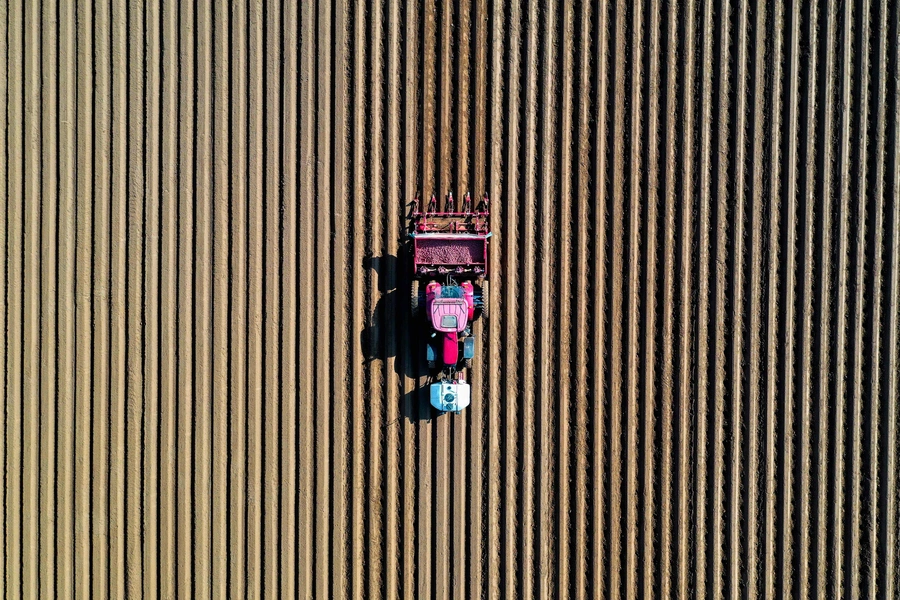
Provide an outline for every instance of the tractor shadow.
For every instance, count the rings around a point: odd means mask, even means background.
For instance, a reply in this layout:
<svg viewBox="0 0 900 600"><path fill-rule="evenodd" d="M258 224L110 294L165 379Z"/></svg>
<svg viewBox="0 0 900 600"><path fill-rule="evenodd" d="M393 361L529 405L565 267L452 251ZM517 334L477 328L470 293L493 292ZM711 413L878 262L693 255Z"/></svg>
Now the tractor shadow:
<svg viewBox="0 0 900 600"><path fill-rule="evenodd" d="M427 421L439 415L431 406L428 394L431 381L424 354L424 330L413 323L409 308L410 267L401 249L401 256L388 255L377 257L364 257L362 267L367 275L372 277L372 287L382 294L371 314L367 314L363 329L360 333L360 342L366 367L374 361L381 361L387 377L389 359L393 359L393 371L397 377L391 385L399 385L400 416L411 422ZM386 389L384 396L390 402L392 395ZM404 392L404 387L411 384L414 388Z"/></svg>

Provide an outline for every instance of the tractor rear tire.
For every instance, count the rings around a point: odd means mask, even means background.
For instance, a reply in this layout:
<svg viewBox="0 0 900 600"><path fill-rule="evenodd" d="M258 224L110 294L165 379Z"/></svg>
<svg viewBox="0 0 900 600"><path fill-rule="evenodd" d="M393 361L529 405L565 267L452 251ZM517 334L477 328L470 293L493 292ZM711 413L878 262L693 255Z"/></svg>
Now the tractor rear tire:
<svg viewBox="0 0 900 600"><path fill-rule="evenodd" d="M485 278L480 286L481 303L480 308L480 316L484 318L489 318L489 282Z"/></svg>
<svg viewBox="0 0 900 600"><path fill-rule="evenodd" d="M410 308L411 315L414 319L418 317L419 313L419 281L414 279L411 283Z"/></svg>

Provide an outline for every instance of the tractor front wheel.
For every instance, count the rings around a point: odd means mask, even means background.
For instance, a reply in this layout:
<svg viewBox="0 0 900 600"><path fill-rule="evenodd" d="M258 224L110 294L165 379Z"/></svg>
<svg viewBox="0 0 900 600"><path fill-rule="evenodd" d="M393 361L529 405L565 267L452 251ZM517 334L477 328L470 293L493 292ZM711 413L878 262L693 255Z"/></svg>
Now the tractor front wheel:
<svg viewBox="0 0 900 600"><path fill-rule="evenodd" d="M417 318L419 314L419 281L414 279L411 283L410 307L410 311L413 318Z"/></svg>

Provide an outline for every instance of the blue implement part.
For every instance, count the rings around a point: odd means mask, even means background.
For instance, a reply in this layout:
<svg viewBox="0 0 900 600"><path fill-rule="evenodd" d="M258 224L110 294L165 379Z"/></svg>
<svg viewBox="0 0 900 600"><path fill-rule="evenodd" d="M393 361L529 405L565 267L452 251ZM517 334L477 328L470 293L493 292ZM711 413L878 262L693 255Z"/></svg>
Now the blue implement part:
<svg viewBox="0 0 900 600"><path fill-rule="evenodd" d="M441 298L460 298L464 297L464 291L462 287L456 286L446 285L441 288L440 295Z"/></svg>
<svg viewBox="0 0 900 600"><path fill-rule="evenodd" d="M463 358L466 359L474 358L475 348L475 342L474 337L471 336L463 338Z"/></svg>
<svg viewBox="0 0 900 600"><path fill-rule="evenodd" d="M434 346L429 340L426 344L426 357L427 361L432 362L437 362L437 356L435 351Z"/></svg>

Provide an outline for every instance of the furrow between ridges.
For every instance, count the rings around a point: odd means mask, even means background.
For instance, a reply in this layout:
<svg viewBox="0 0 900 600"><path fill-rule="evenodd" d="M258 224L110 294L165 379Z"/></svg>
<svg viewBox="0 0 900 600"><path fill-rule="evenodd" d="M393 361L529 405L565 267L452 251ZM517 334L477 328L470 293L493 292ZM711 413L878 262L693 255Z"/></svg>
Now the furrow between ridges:
<svg viewBox="0 0 900 600"><path fill-rule="evenodd" d="M93 192L93 82L81 75L93 70L92 13L83 2L77 7L75 66L76 88L71 91L75 104L75 178L73 195L75 199L75 272L73 293L75 300L74 390L73 399L75 404L74 425L74 531L73 596L83 600L91 597L91 495L94 481L91 472L91 407L93 388L92 372L93 316L92 290L94 285L92 264L93 214L94 203ZM16 213L10 206L14 201L12 192L7 199L7 243L12 249L14 236L10 216ZM12 416L13 381L8 373L6 383L8 387L6 428L8 433ZM10 596L19 597L18 574L7 571L6 584ZM7 479L6 497L10 504L18 500L18 482ZM18 294L11 277L7 282L8 310ZM9 444L11 437L7 433L7 473L12 474L10 459L18 454ZM13 332L17 327L7 329L8 348L15 348ZM11 137L21 135L17 127L10 126L7 142L12 147ZM16 252L3 261L14 271ZM11 524L7 515L5 539L9 545ZM12 189L13 173L7 173L7 185ZM16 71L12 70L6 77L15 78ZM9 109L14 103L12 98L7 98ZM5 361L9 364L11 357L8 353ZM10 309L8 320L13 314Z"/></svg>
<svg viewBox="0 0 900 600"><path fill-rule="evenodd" d="M6 447L5 460L4 561L17 567L6 567L5 592L11 597L19 597L23 595L24 553L29 538L25 535L23 513L26 479L24 468L27 453L24 446L25 388L25 336L24 325L26 316L24 279L26 259L25 214L26 167L25 152L26 147L25 106L31 102L26 100L26 77L24 41L25 27L25 7L23 2L9 2L6 6L5 52L6 101L5 108L8 124L5 128L5 144L3 149L7 154L5 188L6 197L5 228L7 255L4 262L6 293L4 310L6 319L4 372L6 389L4 440Z"/></svg>
<svg viewBox="0 0 900 600"><path fill-rule="evenodd" d="M779 366L780 347L779 340L779 321L791 308L780 308L782 300L782 281L789 280L791 276L781 270L785 260L784 253L794 251L781 245L784 216L779 194L784 194L787 188L783 180L784 172L791 176L792 170L781 165L781 157L789 155L781 148L782 124L782 112L779 107L783 106L782 79L784 55L784 3L778 2L772 12L772 57L768 62L772 67L767 127L769 134L768 154L770 163L768 182L760 181L759 186L767 185L770 199L768 224L767 273L761 274L765 303L765 339L760 368L763 372L760 394L765 413L764 436L764 476L761 573L762 577L762 597L772 597L776 592L778 573L784 566L778 564L777 517L779 491L782 498L788 497L778 483L778 456L788 457L788 453L784 451L790 442L782 441L779 448L777 435L788 441L787 431L779 428L778 419L790 409L778 405L778 386L785 388L790 386ZM782 579L787 578L788 573L781 571Z"/></svg>
<svg viewBox="0 0 900 600"><path fill-rule="evenodd" d="M161 269L163 252L162 241L162 130L162 7L157 5L144 10L145 69L144 98L144 154L142 167L144 172L144 211L142 217L145 226L143 258L144 262L143 291L142 295L144 327L142 345L144 377L144 417L142 425L143 449L141 483L141 550L143 558L142 593L144 597L153 598L159 596L161 563L159 556L161 543L157 528L162 519L158 488L162 471L160 458L161 440L160 432L164 417L161 412L162 390L162 367L161 341L163 304L160 299L162 274ZM76 566L76 576L87 571ZM81 194L79 201L89 195ZM82 43L80 37L75 45Z"/></svg>
<svg viewBox="0 0 900 600"><path fill-rule="evenodd" d="M643 254L643 281L638 280L638 304L640 311L638 327L642 341L638 350L640 357L638 368L640 383L633 382L638 394L640 419L636 424L640 446L633 460L638 466L636 485L641 498L635 534L638 540L639 565L636 574L636 583L641 593L648 595L659 594L655 576L659 569L660 550L657 544L657 532L663 524L658 521L658 503L663 497L656 484L657 468L656 453L659 441L656 434L660 383L657 377L656 364L659 351L658 339L659 317L657 304L661 249L659 244L660 214L660 146L661 36L661 7L655 0L648 3L649 19L646 44L647 60L646 85L651 92L641 99L642 117L645 121L646 140L640 154L647 164L635 171L644 174L646 205L640 214L643 240L636 249Z"/></svg>
<svg viewBox="0 0 900 600"><path fill-rule="evenodd" d="M351 82L348 102L351 112L348 125L349 149L349 175L351 184L348 228L352 230L351 250L350 267L350 341L349 398L350 439L345 447L350 450L349 539L349 597L358 598L364 596L366 557L365 483L367 431L377 428L374 412L367 411L366 379L363 373L363 362L355 358L363 354L365 343L359 336L364 335L364 319L366 290L364 269L367 250L367 228L361 225L372 222L363 216L366 205L366 145L365 112L375 101L375 94L368 95L366 83L367 70L365 34L369 23L364 4L357 0L351 9L352 41L349 49ZM380 31L374 29L372 65L380 59ZM376 113L372 129L380 127L380 114ZM369 460L375 460L378 454L371 454ZM380 193L374 192L371 197L378 197Z"/></svg>
<svg viewBox="0 0 900 600"><path fill-rule="evenodd" d="M559 254L564 251L557 242L559 231L556 221L559 184L554 167L558 162L556 110L559 76L556 63L557 27L557 12L554 0L547 0L543 6L538 45L540 51L537 87L538 118L540 130L536 132L536 148L538 153L535 195L539 206L535 244L531 247L537 261L536 274L538 323L553 323L555 315L555 303L551 293L555 286L554 274ZM535 507L537 532L535 538L539 578L535 585L537 595L542 598L550 596L557 569L557 555L552 551L555 546L554 508L551 485L558 485L553 472L553 458L556 450L553 435L554 422L553 381L558 361L554 356L555 327L537 326L536 331L538 368L535 425L537 456L533 465L537 498Z"/></svg>
<svg viewBox="0 0 900 600"><path fill-rule="evenodd" d="M519 357L521 361L520 371L524 389L521 431L521 453L518 458L520 494L519 522L516 531L518 535L519 574L517 578L521 596L527 600L535 596L535 582L534 573L538 568L535 543L536 531L536 479L535 470L538 465L536 454L536 404L540 399L534 384L536 377L534 361L524 357L537 356L535 311L527 308L537 306L536 291L539 266L534 251L537 242L536 229L538 221L537 208L537 178L538 160L537 151L538 57L539 10L537 0L530 0L523 32L527 37L523 45L526 56L525 73L525 128L523 182L525 202L524 217L524 233L521 253L523 260L523 305L526 309Z"/></svg>
<svg viewBox="0 0 900 600"><path fill-rule="evenodd" d="M702 74L700 112L700 133L698 185L699 189L698 232L697 315L696 319L697 329L697 375L696 390L697 400L694 445L696 449L695 468L696 486L694 492L694 565L706 565L708 549L709 458L710 362L710 302L712 283L710 270L711 264L710 258L712 217L711 213L712 133L713 10L711 0L706 0L703 5L702 24L700 29L702 66L699 70ZM708 568L695 568L693 589L698 596L707 597Z"/></svg>
<svg viewBox="0 0 900 600"><path fill-rule="evenodd" d="M278 595L285 597L297 597L300 593L300 571L298 563L300 548L304 543L304 538L298 535L298 437L309 431L298 427L300 412L300 381L308 372L298 371L298 335L302 335L299 319L298 298L302 293L298 286L299 212L309 204L300 201L299 182L303 165L300 161L301 127L300 96L300 41L299 5L289 3L282 6L282 68L280 86L281 159L279 180L281 185L281 198L279 203L281 250L280 348L280 398L281 410L279 426L278 457L279 510L277 522L278 536Z"/></svg>
<svg viewBox="0 0 900 600"><path fill-rule="evenodd" d="M495 418L506 433L502 441L503 494L500 510L501 545L499 570L501 581L497 586L499 595L514 597L519 589L517 576L519 563L517 517L520 485L519 468L519 415L517 410L505 403L502 412ZM520 175L521 148L519 139L521 126L520 106L522 67L521 55L522 35L522 12L519 0L512 0L509 11L507 63L507 132L504 146L508 158L505 162L505 199L519 198L521 192ZM518 327L510 327L508 315L518 314L520 257L518 248L519 230L519 211L506 210L501 212L502 220L501 229L505 267L502 272L504 279L503 304L507 317L504 321L504 395L508 398L520 398L518 358L520 343ZM495 35L494 48L500 44L499 35ZM495 14L503 10L497 8L500 0L495 0Z"/></svg>
<svg viewBox="0 0 900 600"><path fill-rule="evenodd" d="M179 78L177 10L170 5L161 6L160 18L162 54L160 60L160 159L159 174L160 188L159 203L160 231L159 298L163 300L160 307L160 330L159 351L160 357L159 406L161 419L159 426L159 480L154 493L158 494L160 536L158 541L159 579L158 595L172 597L176 592L176 563L177 547L176 534L177 512L176 474L178 369L177 336L178 314L178 189L178 84ZM99 220L93 220L94 239L102 226ZM95 315L102 304L99 298L94 298L93 310ZM91 271L96 286L98 272L96 264ZM95 388L99 382L95 373L92 383ZM98 256L98 249L94 246L94 256ZM96 421L96 408L91 417ZM95 212L99 201L95 196ZM96 548L92 535L92 550ZM96 147L98 143L95 136L93 143ZM95 571L94 580L99 579Z"/></svg>
<svg viewBox="0 0 900 600"><path fill-rule="evenodd" d="M590 2L583 2L569 29L569 37L577 41L573 66L574 92L580 100L576 106L569 105L575 116L575 169L573 197L575 204L575 252L574 263L580 275L573 298L574 306L574 372L575 382L573 388L574 419L569 420L574 424L574 500L570 515L571 538L566 542L573 547L573 559L570 567L572 596L578 600L584 600L590 592L588 566L591 554L588 519L589 515L590 483L588 467L592 454L589 445L589 382L588 377L589 295L592 279L589 260L589 242L596 234L589 236L591 208L591 120L590 112L593 108L591 100L591 40L592 6ZM565 594L561 580L560 592ZM593 60L598 61L601 57L594 55ZM560 506L566 508L560 499Z"/></svg>
<svg viewBox="0 0 900 600"><path fill-rule="evenodd" d="M692 315L693 308L694 264L693 250L695 201L685 200L682 204L680 215L682 236L678 266L680 310L678 316L678 329L679 341L677 349L679 372L676 391L679 408L675 416L677 431L677 473L678 481L676 495L677 525L675 534L677 538L675 594L682 599L687 597L689 586L689 537L691 529L690 511L690 481L698 476L692 473L692 466L688 458L691 445L692 427L691 406L692 390L699 403L699 389L692 387L691 366L694 362ZM695 71L695 23L696 3L691 2L685 7L684 26L685 46L684 50L685 64L684 85L681 93L684 109L681 157L681 194L685 199L692 199L695 194L695 178L693 171L696 144L694 119L695 111L694 104L697 87ZM667 110L667 115L673 115L673 111ZM674 15L671 22L678 21Z"/></svg>
<svg viewBox="0 0 900 600"><path fill-rule="evenodd" d="M59 192L58 213L57 353L58 373L55 392L57 417L56 494L56 577L55 588L61 596L72 597L74 590L75 548L74 544L75 498L75 352L75 310L76 302L74 286L76 269L75 256L76 233L75 132L76 58L75 9L74 5L61 5L57 13L58 25L58 106L57 125L58 135L57 158L59 175L58 188ZM5 567L0 570L0 576L5 582ZM6 448L0 443L0 454L5 455ZM0 326L5 332L6 326L0 317ZM0 180L6 181L5 173L0 173ZM0 503L4 502L4 494L0 492ZM0 246L5 246L5 240L0 239ZM6 297L3 289L0 297ZM1 57L0 64L6 64ZM6 146L1 140L0 147Z"/></svg>

